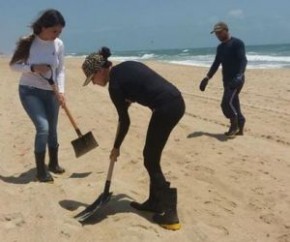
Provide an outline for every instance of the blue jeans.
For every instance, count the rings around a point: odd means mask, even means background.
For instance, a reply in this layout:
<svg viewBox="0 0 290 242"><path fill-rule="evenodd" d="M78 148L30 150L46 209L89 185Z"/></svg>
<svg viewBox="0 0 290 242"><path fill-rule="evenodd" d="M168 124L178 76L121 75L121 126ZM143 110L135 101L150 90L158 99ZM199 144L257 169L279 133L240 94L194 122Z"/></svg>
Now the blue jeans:
<svg viewBox="0 0 290 242"><path fill-rule="evenodd" d="M59 104L57 99L53 91L44 90L32 87L19 85L19 92L20 100L25 110L32 121L36 129L36 133L34 147L34 151L38 153L45 152L47 143L49 148L55 148L58 146L57 129L58 118L59 108Z"/></svg>

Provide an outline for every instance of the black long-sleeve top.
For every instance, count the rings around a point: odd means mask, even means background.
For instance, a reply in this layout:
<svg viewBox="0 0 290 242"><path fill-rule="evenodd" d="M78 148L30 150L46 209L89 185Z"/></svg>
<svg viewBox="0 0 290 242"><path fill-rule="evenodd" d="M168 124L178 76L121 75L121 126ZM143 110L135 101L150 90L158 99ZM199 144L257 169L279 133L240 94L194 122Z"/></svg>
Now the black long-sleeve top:
<svg viewBox="0 0 290 242"><path fill-rule="evenodd" d="M215 59L207 75L210 79L215 74L218 69L220 64L222 64L222 68L223 80L224 86L227 86L233 79L239 75L243 75L245 71L247 63L247 59L246 56L244 43L239 38L231 37L229 41L222 43L218 45L216 54Z"/></svg>
<svg viewBox="0 0 290 242"><path fill-rule="evenodd" d="M125 61L111 68L109 86L109 92L111 99L117 110L119 118L119 129L117 133L114 145L114 148L119 148L121 145L128 131L130 124L130 120L128 112L129 103L136 102L153 110L177 97L181 96L180 92L176 87L150 68L142 63L131 61Z"/></svg>

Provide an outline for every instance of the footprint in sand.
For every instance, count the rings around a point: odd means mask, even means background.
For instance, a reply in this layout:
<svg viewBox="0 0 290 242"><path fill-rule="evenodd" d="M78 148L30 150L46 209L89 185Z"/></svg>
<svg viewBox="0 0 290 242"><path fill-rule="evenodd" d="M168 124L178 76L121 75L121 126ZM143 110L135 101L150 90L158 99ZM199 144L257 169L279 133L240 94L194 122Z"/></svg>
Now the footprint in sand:
<svg viewBox="0 0 290 242"><path fill-rule="evenodd" d="M196 171L212 175L216 172L214 170L208 167L202 166L195 166L195 171Z"/></svg>
<svg viewBox="0 0 290 242"><path fill-rule="evenodd" d="M261 215L260 218L262 221L268 224L277 223L277 219L276 219L275 215L270 213L270 214Z"/></svg>
<svg viewBox="0 0 290 242"><path fill-rule="evenodd" d="M194 175L195 179L209 183L213 183L212 177L215 173L215 170L214 170L210 168L205 166L200 166L198 165L194 167Z"/></svg>
<svg viewBox="0 0 290 242"><path fill-rule="evenodd" d="M0 221L3 227L9 229L17 227L21 227L25 222L23 215L20 213L11 213L9 214L1 214L0 217Z"/></svg>
<svg viewBox="0 0 290 242"><path fill-rule="evenodd" d="M223 196L216 192L211 193L214 195L214 196L211 201L207 201L203 203L209 206L208 207L207 209L211 209L213 211L217 211L216 207L217 208L222 209L222 211L226 212L233 215L234 213L234 209L237 208L238 204L233 201L229 199L228 198Z"/></svg>
<svg viewBox="0 0 290 242"><path fill-rule="evenodd" d="M263 187L256 187L252 189L251 190L256 194L261 196L265 196L264 195Z"/></svg>
<svg viewBox="0 0 290 242"><path fill-rule="evenodd" d="M221 238L229 236L230 233L228 229L225 227L221 225L217 226L218 225L213 225L200 222L196 224L195 230L196 236L202 240L203 241L208 240L208 235L210 235L215 238L221 239Z"/></svg>
<svg viewBox="0 0 290 242"><path fill-rule="evenodd" d="M253 173L249 171L245 170L237 169L233 169L232 171L237 174L240 175L247 177L249 177L253 176Z"/></svg>
<svg viewBox="0 0 290 242"><path fill-rule="evenodd" d="M290 242L290 234L284 234L278 237L277 238L277 242Z"/></svg>

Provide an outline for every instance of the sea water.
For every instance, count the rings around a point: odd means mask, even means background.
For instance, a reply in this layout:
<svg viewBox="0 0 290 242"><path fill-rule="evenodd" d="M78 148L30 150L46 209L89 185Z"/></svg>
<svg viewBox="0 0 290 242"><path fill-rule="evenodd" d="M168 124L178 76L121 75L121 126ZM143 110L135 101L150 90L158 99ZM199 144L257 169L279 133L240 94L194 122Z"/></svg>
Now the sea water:
<svg viewBox="0 0 290 242"><path fill-rule="evenodd" d="M183 65L187 65L205 67L210 67L214 59L216 51L216 47L212 47L208 48L189 48L171 49L149 50L116 51L112 50L112 55L109 59L122 62L127 60L142 61L148 60L165 62ZM290 44L275 44L271 45L260 45L246 46L246 54L248 61L247 68L252 69L286 68L290 68ZM72 54L72 56L81 56L89 53L78 53L76 54Z"/></svg>

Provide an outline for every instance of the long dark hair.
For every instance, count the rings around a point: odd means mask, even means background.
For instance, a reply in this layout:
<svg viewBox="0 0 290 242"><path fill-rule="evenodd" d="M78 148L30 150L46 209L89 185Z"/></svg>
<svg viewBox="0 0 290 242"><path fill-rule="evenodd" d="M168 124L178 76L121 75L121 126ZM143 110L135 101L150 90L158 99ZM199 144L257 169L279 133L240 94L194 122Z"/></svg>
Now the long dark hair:
<svg viewBox="0 0 290 242"><path fill-rule="evenodd" d="M45 28L53 27L59 25L63 27L65 27L65 22L64 18L61 13L57 10L53 9L50 9L43 11L37 19L32 23L30 27L32 28L33 32L34 33L30 35L22 38L18 41L16 45L17 45L16 49L10 61L10 65L11 65L19 61L21 61L26 62L29 56L29 51L32 43L35 38L35 36L40 34L42 30L43 26Z"/></svg>

